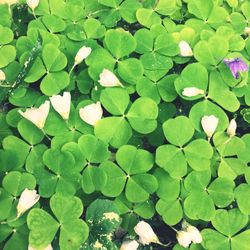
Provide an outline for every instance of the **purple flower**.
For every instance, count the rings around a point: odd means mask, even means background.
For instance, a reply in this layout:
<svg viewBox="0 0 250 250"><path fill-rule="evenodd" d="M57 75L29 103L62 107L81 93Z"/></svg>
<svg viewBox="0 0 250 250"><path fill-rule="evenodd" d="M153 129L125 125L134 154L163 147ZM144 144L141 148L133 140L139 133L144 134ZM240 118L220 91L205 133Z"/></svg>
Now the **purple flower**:
<svg viewBox="0 0 250 250"><path fill-rule="evenodd" d="M240 58L235 58L233 59L224 59L224 63L229 67L231 72L232 72L234 78L237 79L239 75L239 71L240 72L248 71L249 69L248 65Z"/></svg>

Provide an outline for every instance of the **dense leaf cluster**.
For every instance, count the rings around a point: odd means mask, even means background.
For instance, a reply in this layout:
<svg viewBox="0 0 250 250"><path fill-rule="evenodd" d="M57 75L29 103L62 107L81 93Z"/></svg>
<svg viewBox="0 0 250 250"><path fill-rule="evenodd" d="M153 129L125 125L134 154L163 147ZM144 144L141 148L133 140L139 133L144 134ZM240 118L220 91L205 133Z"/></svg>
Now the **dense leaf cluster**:
<svg viewBox="0 0 250 250"><path fill-rule="evenodd" d="M230 58L240 58L248 64L250 57L250 24L250 1L235 0L41 0L34 14L22 0L15 5L0 4L0 68L6 76L6 80L0 82L0 240L0 248L4 250L27 250L29 244L36 249L43 249L51 243L54 249L70 250L87 249L117 250L124 239L136 237L133 229L139 220L148 220L163 243L170 243L169 249L179 250L183 249L177 242L172 227L179 231L183 219L194 225L202 232L202 244L191 244L190 250L248 250L250 243L249 217L250 213L250 135L249 131L250 115L250 86L248 72L243 72L236 79L223 59ZM33 107L38 107L53 95L61 94L65 91L71 92L71 105L69 119L65 120L51 107L43 131L20 115L18 111ZM29 211L16 220L18 199L25 188L38 190L41 200ZM93 126L83 121L78 110L99 101L104 111L103 117ZM202 117L212 115L220 119L212 139L208 140L201 125ZM118 77L122 86L104 88L98 81L104 69L108 69ZM75 56L82 46L90 47L92 51L85 61L76 66L74 62ZM179 44L184 40L192 47L193 55L187 57L181 56ZM225 132L232 117L236 119L238 126L236 135L230 136ZM203 94L185 96L182 91L190 86L201 90ZM152 249L168 249L155 244Z"/></svg>

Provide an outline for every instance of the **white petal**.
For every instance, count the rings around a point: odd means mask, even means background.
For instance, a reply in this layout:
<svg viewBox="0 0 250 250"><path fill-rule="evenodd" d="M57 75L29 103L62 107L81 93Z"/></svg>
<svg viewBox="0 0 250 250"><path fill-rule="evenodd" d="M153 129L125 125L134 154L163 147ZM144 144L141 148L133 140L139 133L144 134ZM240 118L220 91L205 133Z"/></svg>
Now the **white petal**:
<svg viewBox="0 0 250 250"><path fill-rule="evenodd" d="M6 80L6 76L4 72L4 70L3 72L0 68L0 81L5 81Z"/></svg>
<svg viewBox="0 0 250 250"><path fill-rule="evenodd" d="M244 32L246 35L250 34L250 27L245 27Z"/></svg>
<svg viewBox="0 0 250 250"><path fill-rule="evenodd" d="M198 244L202 242L202 236L199 230L195 227L191 225L188 225L187 230L187 231L190 235L193 243Z"/></svg>
<svg viewBox="0 0 250 250"><path fill-rule="evenodd" d="M188 88L184 88L182 94L183 96L192 97L199 95L203 95L204 94L204 90L196 88L197 87L186 87Z"/></svg>
<svg viewBox="0 0 250 250"><path fill-rule="evenodd" d="M219 119L213 115L209 116L204 116L201 121L202 127L204 131L210 139L212 137L218 125Z"/></svg>
<svg viewBox="0 0 250 250"><path fill-rule="evenodd" d="M137 241L133 240L129 241L126 241L122 243L120 250L137 250L138 246L139 248L139 243Z"/></svg>
<svg viewBox="0 0 250 250"><path fill-rule="evenodd" d="M53 249L51 245L52 244L49 245L45 248L39 250L53 250ZM28 246L28 250L36 250L38 249L34 248L30 245Z"/></svg>
<svg viewBox="0 0 250 250"><path fill-rule="evenodd" d="M87 123L94 126L98 121L102 118L103 112L100 102L95 103L97 104L91 104L84 107L79 110L79 114L82 120Z"/></svg>
<svg viewBox="0 0 250 250"><path fill-rule="evenodd" d="M3 4L9 4L10 5L18 3L18 0L0 0L0 5Z"/></svg>
<svg viewBox="0 0 250 250"><path fill-rule="evenodd" d="M40 198L40 196L38 195L36 190L29 190L26 188L22 193L19 199L18 206L17 204L18 217L22 214L24 213L35 204L37 203Z"/></svg>
<svg viewBox="0 0 250 250"><path fill-rule="evenodd" d="M140 237L139 240L143 245L148 245L153 242L155 243L159 243L159 240L157 236L154 232L152 228L149 224L144 221L140 221L134 228L134 230L139 237Z"/></svg>
<svg viewBox="0 0 250 250"><path fill-rule="evenodd" d="M28 109L24 112L23 112L20 110L17 111L25 118L37 126L38 128L43 129L44 126L48 115L49 113L50 106L50 102L49 101L45 101L44 105L43 103L39 108L32 108Z"/></svg>
<svg viewBox="0 0 250 250"><path fill-rule="evenodd" d="M189 247L190 243L191 245L192 240L191 235L187 232L183 231L179 231L177 234L177 240L180 245L185 248Z"/></svg>
<svg viewBox="0 0 250 250"><path fill-rule="evenodd" d="M100 78L98 82L99 82L101 86L106 87L112 87L119 86L123 86L120 82L118 78L110 71L106 69L104 69L100 75Z"/></svg>
<svg viewBox="0 0 250 250"><path fill-rule="evenodd" d="M27 0L27 4L30 8L34 10L37 6L38 7L40 0Z"/></svg>
<svg viewBox="0 0 250 250"><path fill-rule="evenodd" d="M70 112L71 98L71 96L69 92L65 92L64 91L63 96L58 95L54 95L51 97L50 98L51 103L54 109L61 115L63 119L68 120Z"/></svg>
<svg viewBox="0 0 250 250"><path fill-rule="evenodd" d="M192 49L191 48L189 44L185 41L180 41L179 46L180 51L180 55L184 57L189 57L193 55Z"/></svg>
<svg viewBox="0 0 250 250"><path fill-rule="evenodd" d="M88 47L84 46L80 48L77 53L75 57L75 63L76 65L79 64L91 54L92 50L90 47Z"/></svg>
<svg viewBox="0 0 250 250"><path fill-rule="evenodd" d="M232 119L229 124L228 128L227 129L227 134L230 136L235 136L237 127L237 123L236 123L235 119Z"/></svg>

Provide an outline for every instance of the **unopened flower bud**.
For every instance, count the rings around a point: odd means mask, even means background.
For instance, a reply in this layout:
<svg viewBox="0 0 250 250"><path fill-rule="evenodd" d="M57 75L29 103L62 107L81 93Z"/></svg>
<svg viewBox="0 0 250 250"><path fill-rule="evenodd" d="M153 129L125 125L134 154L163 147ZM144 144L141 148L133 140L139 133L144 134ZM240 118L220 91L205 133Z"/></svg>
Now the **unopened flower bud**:
<svg viewBox="0 0 250 250"><path fill-rule="evenodd" d="M27 5L33 10L37 7L38 7L40 0L27 0Z"/></svg>
<svg viewBox="0 0 250 250"><path fill-rule="evenodd" d="M186 230L190 235L193 243L196 244L200 244L202 241L202 236L199 230L195 227L191 225L188 225L187 229Z"/></svg>
<svg viewBox="0 0 250 250"><path fill-rule="evenodd" d="M209 116L204 116L201 121L202 127L205 133L207 134L208 138L211 138L213 135L218 125L219 119L213 115Z"/></svg>
<svg viewBox="0 0 250 250"><path fill-rule="evenodd" d="M89 56L92 50L90 47L88 47L84 46L80 48L75 57L75 65L78 65L79 64L85 59Z"/></svg>
<svg viewBox="0 0 250 250"><path fill-rule="evenodd" d="M189 245L190 245L192 241L191 234L185 231L179 231L177 234L177 240L179 244L180 245L185 248L189 247Z"/></svg>
<svg viewBox="0 0 250 250"><path fill-rule="evenodd" d="M229 124L228 128L227 129L227 133L230 137L235 136L237 127L237 123L236 123L235 119L232 119Z"/></svg>
<svg viewBox="0 0 250 250"><path fill-rule="evenodd" d="M3 72L0 68L0 81L5 81L6 80L6 76L4 72L4 70Z"/></svg>
<svg viewBox="0 0 250 250"><path fill-rule="evenodd" d="M192 97L199 95L203 95L204 94L204 90L196 88L197 87L186 87L188 88L184 88L182 94L183 96Z"/></svg>
<svg viewBox="0 0 250 250"><path fill-rule="evenodd" d="M193 52L189 44L185 41L181 41L179 44L180 54L182 57L188 57L193 56Z"/></svg>

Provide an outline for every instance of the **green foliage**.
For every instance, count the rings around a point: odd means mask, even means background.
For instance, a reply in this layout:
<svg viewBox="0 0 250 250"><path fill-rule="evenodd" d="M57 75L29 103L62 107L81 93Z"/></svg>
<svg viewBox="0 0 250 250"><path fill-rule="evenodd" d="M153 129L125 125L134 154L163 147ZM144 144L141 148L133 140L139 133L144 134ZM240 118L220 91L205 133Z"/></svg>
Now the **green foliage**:
<svg viewBox="0 0 250 250"><path fill-rule="evenodd" d="M79 219L83 211L83 207L82 203L80 199L76 197L54 195L50 200L50 207L57 220L44 210L37 208L31 210L28 216L27 220L28 226L31 231L29 237L29 241L32 246L38 248L43 248L49 245L54 237L58 229L60 228L60 232L59 243L61 249L75 249L79 248L81 244L85 242L88 237L89 230L87 224L83 220Z"/></svg>
<svg viewBox="0 0 250 250"><path fill-rule="evenodd" d="M109 200L104 200L98 199L92 203L91 203L87 210L86 216L86 220L89 226L90 232L90 236L88 241L84 244L83 249L96 249L100 248L107 249L118 249L114 243L112 242L112 238L115 231L120 225L121 221L118 210L113 202Z"/></svg>
<svg viewBox="0 0 250 250"><path fill-rule="evenodd" d="M250 87L247 67L250 60L250 40L249 36L250 6L249 1L227 0L68 0L40 0L38 6L32 10L24 0L17 3L0 4L0 236L0 250L26 250L30 247L41 250L51 245L53 249L72 250L119 249L123 241L138 239L133 228L140 220L146 220L153 228L159 239L167 247L157 244L146 246L140 245L138 249L165 249L184 250L177 242L175 230L179 231L185 221L198 228L202 235L202 244L190 244L189 250L248 250L250 233L249 227L250 203L250 136L249 132L250 114ZM39 202L17 219L17 206L25 189L36 190L40 197ZM83 120L82 111L96 103L100 104L98 113L93 110L87 114L88 118L101 118L92 125ZM209 124L205 124L204 116L214 116L219 120L211 137L207 136ZM65 92L70 92L70 100L63 102L61 98L53 102L54 95L62 96ZM49 112L36 110L46 101L50 102ZM41 129L34 125L34 119L41 123L44 117L45 126ZM230 119L235 119L237 127L234 131ZM83 203L86 209L83 213Z"/></svg>

